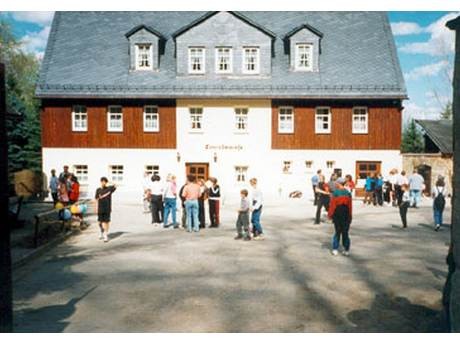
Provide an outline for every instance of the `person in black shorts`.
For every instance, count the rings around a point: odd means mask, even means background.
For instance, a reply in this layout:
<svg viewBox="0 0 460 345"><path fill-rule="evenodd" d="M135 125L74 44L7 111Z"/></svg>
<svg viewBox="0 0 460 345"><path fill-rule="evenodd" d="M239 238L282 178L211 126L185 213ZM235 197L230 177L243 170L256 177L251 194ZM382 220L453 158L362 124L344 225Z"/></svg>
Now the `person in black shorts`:
<svg viewBox="0 0 460 345"><path fill-rule="evenodd" d="M111 220L111 203L112 195L116 189L115 185L108 186L108 180L105 176L100 179L101 183L101 187L96 190L95 198L97 201L97 207L98 219L100 230L100 234L99 239L104 240L104 242L108 242L109 224Z"/></svg>

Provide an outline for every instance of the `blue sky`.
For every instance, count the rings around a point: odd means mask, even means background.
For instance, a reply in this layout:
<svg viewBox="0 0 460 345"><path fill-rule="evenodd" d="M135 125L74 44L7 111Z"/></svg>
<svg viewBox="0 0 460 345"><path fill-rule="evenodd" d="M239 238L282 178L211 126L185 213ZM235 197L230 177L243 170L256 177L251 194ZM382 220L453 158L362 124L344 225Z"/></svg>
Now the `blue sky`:
<svg viewBox="0 0 460 345"><path fill-rule="evenodd" d="M453 66L454 44L454 34L444 26L446 21L455 18L460 12L388 12L389 18L391 23L400 61L408 92L409 100L404 102L404 118L428 118L433 119L437 118L443 106L452 96L451 82ZM0 17L11 23L15 35L23 41L23 49L42 57L46 44L53 15L53 12L2 12Z"/></svg>

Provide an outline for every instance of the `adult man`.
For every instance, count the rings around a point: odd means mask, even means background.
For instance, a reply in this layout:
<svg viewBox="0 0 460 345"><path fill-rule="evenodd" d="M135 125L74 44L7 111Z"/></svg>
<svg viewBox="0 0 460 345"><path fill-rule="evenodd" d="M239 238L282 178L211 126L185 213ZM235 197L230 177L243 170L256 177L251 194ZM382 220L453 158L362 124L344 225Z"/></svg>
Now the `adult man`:
<svg viewBox="0 0 460 345"><path fill-rule="evenodd" d="M256 178L250 178L250 184L252 188L252 210L251 221L253 229L254 236L254 240L259 240L264 238L263 230L260 221L263 205L263 197L262 193L258 187Z"/></svg>
<svg viewBox="0 0 460 345"><path fill-rule="evenodd" d="M108 238L109 226L111 219L111 205L112 195L116 189L115 185L108 186L108 180L105 176L100 179L101 187L97 189L95 194L95 198L97 202L97 207L98 219L100 230L100 234L99 239L103 239L105 243L108 242Z"/></svg>
<svg viewBox="0 0 460 345"><path fill-rule="evenodd" d="M51 175L49 185L54 205L55 204L58 202L58 185L59 183L58 178L57 178L55 169L52 169L51 171Z"/></svg>
<svg viewBox="0 0 460 345"><path fill-rule="evenodd" d="M322 173L321 169L319 170L318 170L316 174L312 176L311 180L313 192L314 200L314 206L316 206L318 201L318 194L316 191L316 189L319 183L321 174Z"/></svg>
<svg viewBox="0 0 460 345"><path fill-rule="evenodd" d="M422 190L423 192L424 186L424 180L422 176L420 175L416 169L414 169L413 173L409 178L409 188L411 207L417 208L420 201L421 195Z"/></svg>
<svg viewBox="0 0 460 345"><path fill-rule="evenodd" d="M396 175L395 194L398 206L401 204L403 195L402 186L405 185L409 184L408 180L406 176L406 172L403 170L402 169L401 173Z"/></svg>

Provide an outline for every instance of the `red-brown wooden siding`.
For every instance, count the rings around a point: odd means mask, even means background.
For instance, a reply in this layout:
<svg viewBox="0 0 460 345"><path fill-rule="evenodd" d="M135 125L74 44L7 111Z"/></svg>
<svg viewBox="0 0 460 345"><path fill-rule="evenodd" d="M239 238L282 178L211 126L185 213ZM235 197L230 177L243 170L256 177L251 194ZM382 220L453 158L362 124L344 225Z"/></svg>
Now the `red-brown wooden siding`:
<svg viewBox="0 0 460 345"><path fill-rule="evenodd" d="M362 102L324 102L273 100L272 105L272 149L327 149L364 150L399 150L401 142L401 108L399 104L388 101L366 103ZM315 106L327 106L331 107L332 121L331 134L315 134ZM294 106L294 134L278 134L278 106ZM368 134L352 134L352 110L353 106L368 106Z"/></svg>
<svg viewBox="0 0 460 345"><path fill-rule="evenodd" d="M44 101L41 113L42 135L42 147L69 147L92 148L158 148L171 149L176 148L176 108L175 101L163 101L150 100L130 102L119 100L100 101L82 100L72 100L60 101ZM160 132L144 132L143 123L143 105L157 105L159 109L160 127ZM107 109L108 105L123 105L123 132L107 132ZM87 106L88 122L88 130L84 132L72 132L71 114L73 105L83 105Z"/></svg>

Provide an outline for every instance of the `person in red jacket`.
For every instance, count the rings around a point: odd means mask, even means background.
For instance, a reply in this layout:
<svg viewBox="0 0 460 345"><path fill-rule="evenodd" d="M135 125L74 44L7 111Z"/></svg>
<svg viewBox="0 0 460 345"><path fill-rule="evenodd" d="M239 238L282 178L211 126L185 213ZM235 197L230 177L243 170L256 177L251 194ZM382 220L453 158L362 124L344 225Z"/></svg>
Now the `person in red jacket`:
<svg viewBox="0 0 460 345"><path fill-rule="evenodd" d="M332 253L335 257L338 253L340 241L342 237L342 244L345 250L341 253L345 256L349 255L351 240L350 242L349 233L350 226L352 219L352 197L350 192L345 187L346 179L340 178L335 181L336 188L332 195L328 212L328 217L333 220L335 231L332 241Z"/></svg>
<svg viewBox="0 0 460 345"><path fill-rule="evenodd" d="M70 179L71 183L71 188L69 192L69 199L71 204L72 204L76 203L79 199L79 191L80 185L76 176L75 175L71 175Z"/></svg>

